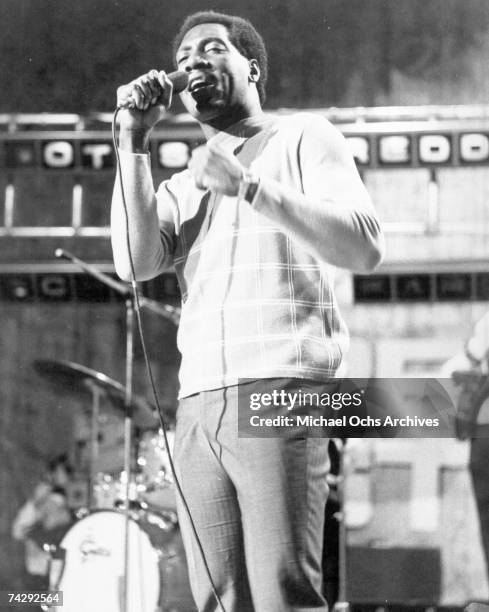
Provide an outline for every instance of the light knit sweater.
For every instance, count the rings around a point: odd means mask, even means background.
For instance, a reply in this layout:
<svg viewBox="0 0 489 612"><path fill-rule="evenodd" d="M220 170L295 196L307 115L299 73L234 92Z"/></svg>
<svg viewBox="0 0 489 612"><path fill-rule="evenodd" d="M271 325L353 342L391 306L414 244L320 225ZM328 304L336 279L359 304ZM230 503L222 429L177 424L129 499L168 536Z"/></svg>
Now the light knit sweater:
<svg viewBox="0 0 489 612"><path fill-rule="evenodd" d="M182 295L182 312L177 344L182 354L180 374L180 398L201 391L237 384L240 379L291 377L324 380L333 377L348 346L348 333L338 309L333 290L335 265L343 263L342 249L360 251L378 238L379 228L372 207L351 159L344 152L344 142L336 129L323 119L310 113L272 119L263 115L245 120L211 138L214 144L236 155L241 163L260 177L260 186L252 204L236 198L199 190L186 169L160 185L152 205L157 211L160 231L155 245L145 245L146 238L133 230L139 278L150 278L174 265ZM121 153L128 201L134 200L150 172L149 156ZM323 245L321 240L328 241L328 206L332 209L335 244ZM115 264L125 259L120 234L114 242ZM304 214L297 221L290 209L302 206ZM331 142L332 137L341 143L339 154ZM134 211L136 225L140 213ZM121 233L120 226L115 222L115 230Z"/></svg>

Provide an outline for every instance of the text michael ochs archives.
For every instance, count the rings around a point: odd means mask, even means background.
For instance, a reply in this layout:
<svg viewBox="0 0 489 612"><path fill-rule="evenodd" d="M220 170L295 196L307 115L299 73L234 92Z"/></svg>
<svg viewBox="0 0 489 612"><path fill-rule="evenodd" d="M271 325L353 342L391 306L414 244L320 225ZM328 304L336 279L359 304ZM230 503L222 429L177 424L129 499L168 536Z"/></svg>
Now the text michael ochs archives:
<svg viewBox="0 0 489 612"><path fill-rule="evenodd" d="M325 383L322 388L328 390L323 392L319 383L315 389L296 389L261 389L256 393L252 385L243 385L240 397L239 435L245 437L274 437L278 436L319 437L342 436L351 437L378 436L389 437L453 437L455 409L451 394L440 379L376 379L362 380L360 384L352 379Z"/></svg>

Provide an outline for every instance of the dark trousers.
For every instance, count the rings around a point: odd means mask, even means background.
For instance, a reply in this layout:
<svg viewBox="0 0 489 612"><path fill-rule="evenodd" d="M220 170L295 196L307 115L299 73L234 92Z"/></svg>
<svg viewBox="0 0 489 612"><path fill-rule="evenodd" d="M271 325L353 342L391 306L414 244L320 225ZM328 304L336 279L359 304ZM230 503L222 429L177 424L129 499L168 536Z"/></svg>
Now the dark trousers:
<svg viewBox="0 0 489 612"><path fill-rule="evenodd" d="M480 529L482 542L486 563L486 568L489 568L489 437L479 437L471 440L470 457L470 464L469 466L479 518ZM489 436L489 428L486 428L484 432L481 431L481 435Z"/></svg>
<svg viewBox="0 0 489 612"><path fill-rule="evenodd" d="M178 409L174 455L177 472L203 546L212 577L226 612L326 612L327 606L321 592L321 568L324 515L328 489L326 479L328 468L328 440L324 438L283 439L279 437L263 439L238 437L238 387L204 392L182 400ZM188 519L179 500L179 518L186 552L193 595L201 612L218 610Z"/></svg>

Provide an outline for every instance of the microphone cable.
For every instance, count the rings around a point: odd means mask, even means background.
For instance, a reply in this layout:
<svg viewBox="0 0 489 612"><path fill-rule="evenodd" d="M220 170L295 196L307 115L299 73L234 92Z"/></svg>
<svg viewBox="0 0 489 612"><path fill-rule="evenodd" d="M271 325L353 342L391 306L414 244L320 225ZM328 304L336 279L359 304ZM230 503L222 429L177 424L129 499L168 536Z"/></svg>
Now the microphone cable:
<svg viewBox="0 0 489 612"><path fill-rule="evenodd" d="M137 325L147 372L151 386L154 401L156 405L161 428L174 482L193 532L214 597L221 611L226 612L213 580L204 549L196 528L191 512L177 476L170 450L167 434L167 429L160 403L146 345L140 310L140 300L131 248L130 239L129 216L125 196L122 175L122 170L116 133L116 123L118 114L121 108L117 107L113 114L112 123L112 139L115 153L121 196L125 218L125 236L131 274L131 283L134 299L134 310L136 315Z"/></svg>

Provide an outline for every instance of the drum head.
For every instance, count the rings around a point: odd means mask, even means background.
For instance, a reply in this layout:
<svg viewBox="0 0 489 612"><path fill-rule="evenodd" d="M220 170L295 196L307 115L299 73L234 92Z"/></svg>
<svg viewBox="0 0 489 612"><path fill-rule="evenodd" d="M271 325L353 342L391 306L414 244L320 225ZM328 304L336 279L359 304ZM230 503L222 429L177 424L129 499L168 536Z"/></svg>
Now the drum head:
<svg viewBox="0 0 489 612"><path fill-rule="evenodd" d="M60 612L121 612L123 605L124 549L126 517L121 512L104 510L95 512L77 522L67 533L59 546L65 550L65 558L60 576L51 575L50 588L63 591L63 607L58 608ZM131 612L153 612L157 609L160 590L160 577L158 563L158 553L152 545L148 536L134 520L129 520L128 602L127 609Z"/></svg>

